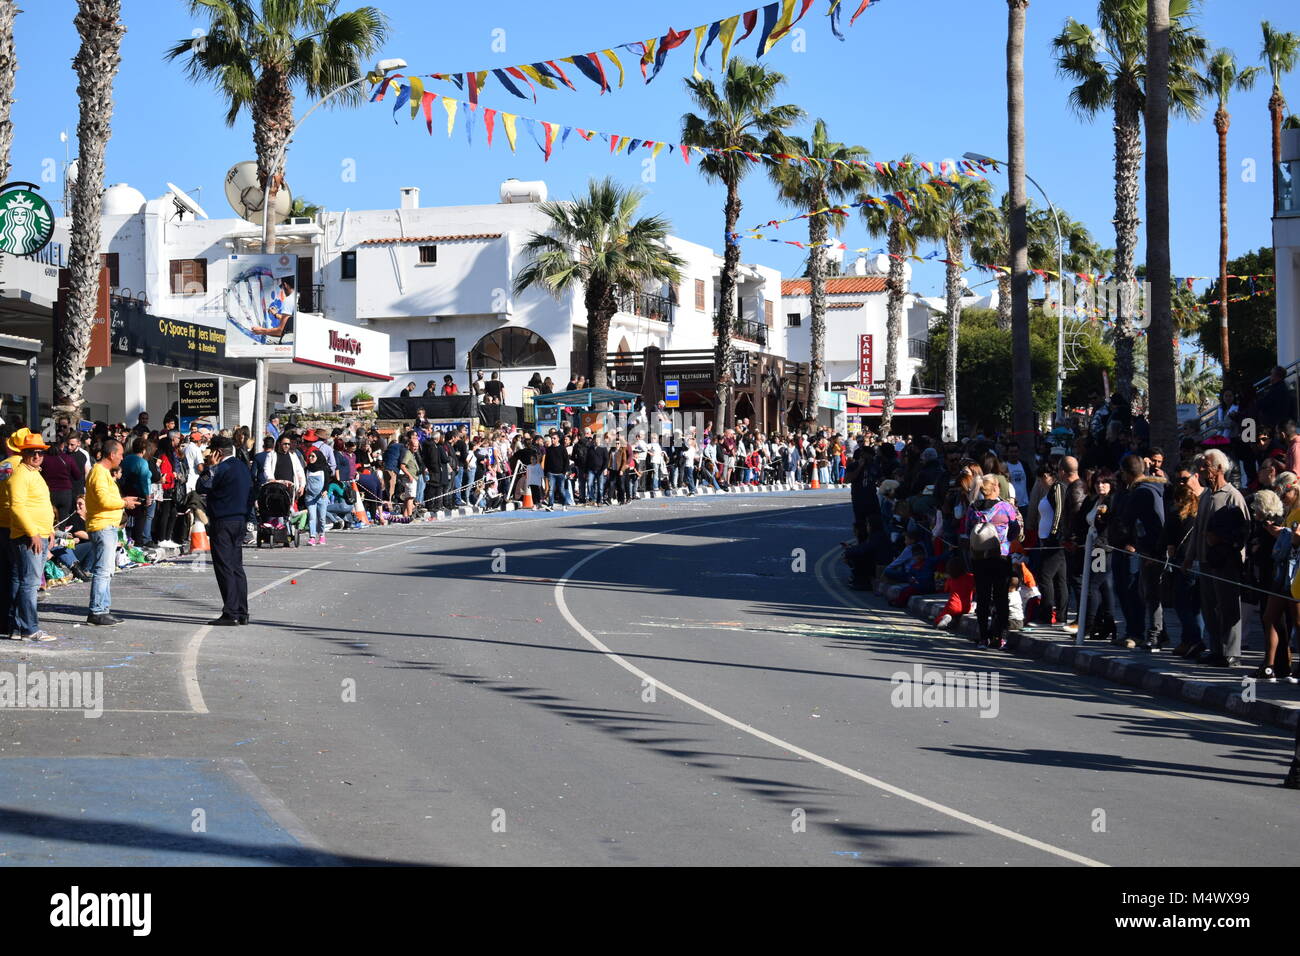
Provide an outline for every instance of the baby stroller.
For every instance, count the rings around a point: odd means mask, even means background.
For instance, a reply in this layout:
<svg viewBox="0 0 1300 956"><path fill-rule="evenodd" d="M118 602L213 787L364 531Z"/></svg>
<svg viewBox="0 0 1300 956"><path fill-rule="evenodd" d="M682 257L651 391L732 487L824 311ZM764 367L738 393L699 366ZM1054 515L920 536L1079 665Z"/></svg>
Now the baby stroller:
<svg viewBox="0 0 1300 956"><path fill-rule="evenodd" d="M294 513L291 491L282 484L273 482L265 484L259 491L256 506L258 521L256 547L260 549L264 545L274 547L282 544L286 547L300 547L302 536L305 532L308 517L306 511Z"/></svg>

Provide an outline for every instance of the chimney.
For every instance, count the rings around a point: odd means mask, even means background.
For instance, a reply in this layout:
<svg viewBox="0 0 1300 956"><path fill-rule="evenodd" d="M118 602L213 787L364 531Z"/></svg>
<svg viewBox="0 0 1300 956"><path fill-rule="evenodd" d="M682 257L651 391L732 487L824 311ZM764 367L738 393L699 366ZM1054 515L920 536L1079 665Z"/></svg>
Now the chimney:
<svg viewBox="0 0 1300 956"><path fill-rule="evenodd" d="M401 209L419 209L419 187L403 187L400 189L401 197Z"/></svg>

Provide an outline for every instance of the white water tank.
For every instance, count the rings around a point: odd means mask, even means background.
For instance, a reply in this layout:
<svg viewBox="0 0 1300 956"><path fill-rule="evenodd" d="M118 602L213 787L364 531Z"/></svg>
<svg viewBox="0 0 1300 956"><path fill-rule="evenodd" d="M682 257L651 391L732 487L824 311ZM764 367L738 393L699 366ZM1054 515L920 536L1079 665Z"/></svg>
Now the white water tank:
<svg viewBox="0 0 1300 956"><path fill-rule="evenodd" d="M124 183L116 183L105 189L102 199L102 215L132 215L140 212L146 204L145 196L138 190Z"/></svg>
<svg viewBox="0 0 1300 956"><path fill-rule="evenodd" d="M857 276L888 276L890 257L884 253L874 255L861 255L852 263L851 274ZM910 282L912 274L912 269L910 261L903 261L903 276L905 282Z"/></svg>
<svg viewBox="0 0 1300 956"><path fill-rule="evenodd" d="M500 202L504 204L535 203L546 202L548 194L547 187L544 181L521 181L511 178L502 183L500 189Z"/></svg>

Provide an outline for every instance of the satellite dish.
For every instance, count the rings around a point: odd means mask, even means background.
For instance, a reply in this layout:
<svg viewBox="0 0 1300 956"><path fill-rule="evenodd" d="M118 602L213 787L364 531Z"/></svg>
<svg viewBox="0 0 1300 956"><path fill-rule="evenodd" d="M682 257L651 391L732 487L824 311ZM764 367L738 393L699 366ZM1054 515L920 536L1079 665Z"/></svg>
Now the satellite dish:
<svg viewBox="0 0 1300 956"><path fill-rule="evenodd" d="M256 161L245 161L235 164L226 174L224 186L226 196L231 206L240 217L253 224L261 225L263 221L262 206L265 192L259 181ZM287 220L292 203L292 197L287 184L279 188L273 200L273 219L277 224Z"/></svg>
<svg viewBox="0 0 1300 956"><path fill-rule="evenodd" d="M168 181L167 185L179 213L187 211L199 218L207 219L208 216L202 207L177 186Z"/></svg>
<svg viewBox="0 0 1300 956"><path fill-rule="evenodd" d="M65 169L65 179L68 184L76 184L79 172L79 160L73 159L67 165Z"/></svg>

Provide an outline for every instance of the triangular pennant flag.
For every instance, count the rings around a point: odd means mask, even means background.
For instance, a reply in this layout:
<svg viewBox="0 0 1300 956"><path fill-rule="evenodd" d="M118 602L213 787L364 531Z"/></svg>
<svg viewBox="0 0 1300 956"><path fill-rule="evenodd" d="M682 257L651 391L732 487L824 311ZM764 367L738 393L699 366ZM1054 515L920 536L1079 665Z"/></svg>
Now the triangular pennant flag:
<svg viewBox="0 0 1300 956"><path fill-rule="evenodd" d="M431 135L432 131L432 104L438 97L437 95L426 91L421 98L421 103L426 121L428 133Z"/></svg>
<svg viewBox="0 0 1300 956"><path fill-rule="evenodd" d="M410 77L410 93L411 119L414 119L418 114L424 91L423 81L418 77Z"/></svg>
<svg viewBox="0 0 1300 956"><path fill-rule="evenodd" d="M447 113L447 133L449 137L451 136L459 103L459 101L442 96L442 104Z"/></svg>
<svg viewBox="0 0 1300 956"><path fill-rule="evenodd" d="M699 51L699 59L707 68L707 52L719 34L721 29L722 21L718 21L711 24L708 28L707 36L702 50Z"/></svg>
<svg viewBox="0 0 1300 956"><path fill-rule="evenodd" d="M675 31L670 27L667 33L661 38L658 52L655 57L653 70L646 82L648 82L656 77L666 59L668 52L682 44L692 34L690 30Z"/></svg>
<svg viewBox="0 0 1300 956"><path fill-rule="evenodd" d="M487 143L490 149L492 144L494 129L494 122L497 111L493 109L485 108L483 114L487 138Z"/></svg>
<svg viewBox="0 0 1300 956"><path fill-rule="evenodd" d="M722 69L726 69L731 47L733 42L735 31L739 25L740 17L736 15L721 22L720 34L722 43Z"/></svg>
<svg viewBox="0 0 1300 956"><path fill-rule="evenodd" d="M766 53L792 28L794 17L794 5L797 0L782 0L781 13L774 27L765 44L760 44L760 53Z"/></svg>
<svg viewBox="0 0 1300 956"><path fill-rule="evenodd" d="M554 81L544 70L544 64L521 64L518 68L524 71L527 75L539 84L548 89L554 90L559 88Z"/></svg>
<svg viewBox="0 0 1300 956"><path fill-rule="evenodd" d="M619 73L619 87L622 87L624 80L624 69L618 56L614 52L612 48L602 51L604 55L608 57L617 68Z"/></svg>
<svg viewBox="0 0 1300 956"><path fill-rule="evenodd" d="M500 115L505 132L512 152L516 151L516 115L504 112L503 111Z"/></svg>
<svg viewBox="0 0 1300 956"><path fill-rule="evenodd" d="M620 137L616 134L612 134L609 139L611 155L617 150Z"/></svg>
<svg viewBox="0 0 1300 956"><path fill-rule="evenodd" d="M520 90L509 76L502 69L495 69L491 72L507 91L520 98L527 98L527 95Z"/></svg>
<svg viewBox="0 0 1300 956"><path fill-rule="evenodd" d="M549 67L558 78L570 89L576 91L576 88L561 68L553 61L546 61L545 65Z"/></svg>
<svg viewBox="0 0 1300 956"><path fill-rule="evenodd" d="M694 29L695 42L694 47L693 69L692 74L694 79L698 80L702 79L702 75L699 70L701 44L707 27L705 26L699 26Z"/></svg>
<svg viewBox="0 0 1300 956"><path fill-rule="evenodd" d="M581 54L566 59L565 62L570 62L585 76L590 80L600 86L602 94L608 91L609 87L599 58L594 54Z"/></svg>
<svg viewBox="0 0 1300 956"><path fill-rule="evenodd" d="M832 34L839 40L844 41L845 37L840 27L841 4L840 0L832 0L832 7L829 13Z"/></svg>
<svg viewBox="0 0 1300 956"><path fill-rule="evenodd" d="M534 102L536 102L536 93L532 83L527 75L519 67L509 67L505 69L508 74L521 80L527 84L532 95Z"/></svg>
<svg viewBox="0 0 1300 956"><path fill-rule="evenodd" d="M544 121L542 123L545 132L544 161L549 161L553 147L556 127L555 124Z"/></svg>
<svg viewBox="0 0 1300 956"><path fill-rule="evenodd" d="M681 154L685 164L689 166L691 161L690 154L690 148L683 144L680 149Z"/></svg>
<svg viewBox="0 0 1300 956"><path fill-rule="evenodd" d="M666 144L662 142L658 142L654 144L652 152L652 158L656 158L659 154L664 148Z"/></svg>
<svg viewBox="0 0 1300 956"><path fill-rule="evenodd" d="M756 55L760 57L766 52L768 45L768 40L777 23L781 4L774 2L763 6L763 25L760 33ZM792 0L786 0L787 4Z"/></svg>
<svg viewBox="0 0 1300 956"><path fill-rule="evenodd" d="M758 10L750 10L742 15L745 31L743 35L739 37L739 41L745 40L753 31L758 21Z"/></svg>
<svg viewBox="0 0 1300 956"><path fill-rule="evenodd" d="M393 109L394 122L396 123L396 115L398 111L410 98L410 85L402 85L399 90L398 95L395 101Z"/></svg>
<svg viewBox="0 0 1300 956"><path fill-rule="evenodd" d="M872 0L862 0L861 4L850 20L850 26L852 26L856 20L868 7Z"/></svg>

